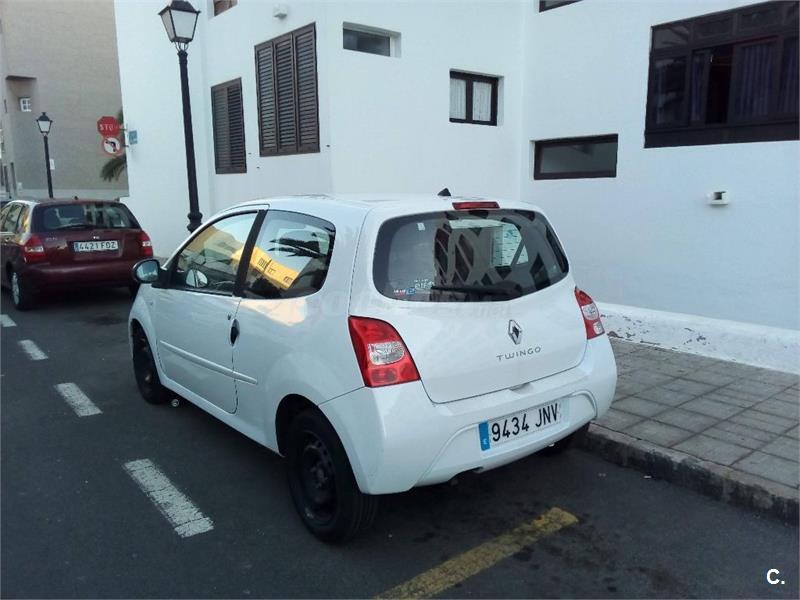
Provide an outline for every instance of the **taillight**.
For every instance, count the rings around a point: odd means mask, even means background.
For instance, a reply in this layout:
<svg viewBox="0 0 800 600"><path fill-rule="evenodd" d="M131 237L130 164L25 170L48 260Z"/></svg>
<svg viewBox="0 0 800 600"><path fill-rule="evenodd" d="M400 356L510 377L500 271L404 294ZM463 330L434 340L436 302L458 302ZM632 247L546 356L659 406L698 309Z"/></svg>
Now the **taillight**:
<svg viewBox="0 0 800 600"><path fill-rule="evenodd" d="M145 257L153 257L153 252L152 243L150 238L146 232L140 231L139 235L140 247L140 256Z"/></svg>
<svg viewBox="0 0 800 600"><path fill-rule="evenodd" d="M456 210L466 210L489 209L495 209L499 208L498 203L493 201L457 201L452 203L453 208Z"/></svg>
<svg viewBox="0 0 800 600"><path fill-rule="evenodd" d="M582 314L588 340L606 333L601 321L600 313L592 298L586 293L576 287L575 290L575 295Z"/></svg>
<svg viewBox="0 0 800 600"><path fill-rule="evenodd" d="M419 380L419 375L411 355L396 330L388 323L375 319L350 316L348 322L352 342L365 385L369 387L378 387L403 383Z"/></svg>
<svg viewBox="0 0 800 600"><path fill-rule="evenodd" d="M22 248L23 252L23 259L25 263L32 263L41 262L46 259L46 251L40 238L34 234L30 234L28 238L24 243Z"/></svg>

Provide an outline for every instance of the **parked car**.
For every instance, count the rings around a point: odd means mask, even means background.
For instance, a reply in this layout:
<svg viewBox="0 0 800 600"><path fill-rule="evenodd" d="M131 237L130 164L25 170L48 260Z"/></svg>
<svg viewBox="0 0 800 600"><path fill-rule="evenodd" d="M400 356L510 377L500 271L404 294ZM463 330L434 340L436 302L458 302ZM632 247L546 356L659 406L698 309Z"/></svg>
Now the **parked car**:
<svg viewBox="0 0 800 600"><path fill-rule="evenodd" d="M376 514L377 496L446 481L463 472L489 470L536 452L556 453L562 450L611 404L616 384L616 365L594 301L576 286L565 253L543 213L528 203L433 197L374 196L370 198L310 196L253 201L221 212L188 238L163 266L151 258L135 266L135 277L143 284L131 310L129 322L135 378L145 401L158 404L179 395L286 458L290 491L300 517L311 532L326 541L344 541L368 525Z"/></svg>
<svg viewBox="0 0 800 600"><path fill-rule="evenodd" d="M96 286L125 286L134 291L138 285L132 277L131 268L140 259L153 256L151 241L128 208L119 202L100 200L14 200L0 210L0 228L2 239L2 285L10 288L13 303L18 310L25 310L34 306L38 297L52 290Z"/></svg>

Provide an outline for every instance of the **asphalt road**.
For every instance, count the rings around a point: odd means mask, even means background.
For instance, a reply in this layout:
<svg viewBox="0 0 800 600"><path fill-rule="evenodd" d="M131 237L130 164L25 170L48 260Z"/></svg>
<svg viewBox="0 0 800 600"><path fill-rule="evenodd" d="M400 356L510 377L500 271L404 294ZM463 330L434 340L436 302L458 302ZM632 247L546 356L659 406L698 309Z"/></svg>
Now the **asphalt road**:
<svg viewBox="0 0 800 600"><path fill-rule="evenodd" d="M1 311L16 323L0 330L2 337L2 482L1 594L8 597L374 597L507 532L554 507L573 514L579 520L442 591L442 597L710 597L745 598L798 597L798 529L615 466L577 449L555 458L532 457L488 473L460 478L457 482L384 498L373 530L346 546L327 546L310 537L295 514L285 482L282 460L186 402L177 408L149 405L139 398L132 374L126 336L126 319L130 301L126 292L104 291L59 296L30 313L17 313L4 292ZM122 466L136 459L150 459L213 523L213 530L182 538ZM80 418L53 387L61 383L75 383L103 413ZM18 341L31 339L48 358L32 361ZM777 568L784 584L768 585L766 572Z"/></svg>

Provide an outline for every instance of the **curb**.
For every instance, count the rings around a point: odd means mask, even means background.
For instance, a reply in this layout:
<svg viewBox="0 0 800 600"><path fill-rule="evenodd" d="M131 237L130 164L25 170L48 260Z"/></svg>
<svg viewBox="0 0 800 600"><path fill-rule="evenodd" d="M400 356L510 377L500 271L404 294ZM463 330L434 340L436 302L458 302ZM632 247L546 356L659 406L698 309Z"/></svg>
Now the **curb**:
<svg viewBox="0 0 800 600"><path fill-rule="evenodd" d="M798 490L760 477L743 473L722 465L700 459L676 450L668 449L592 423L581 444L583 448L596 454L608 461L624 467L632 467L658 478L674 483L718 500L768 514L784 521L796 524L798 520Z"/></svg>

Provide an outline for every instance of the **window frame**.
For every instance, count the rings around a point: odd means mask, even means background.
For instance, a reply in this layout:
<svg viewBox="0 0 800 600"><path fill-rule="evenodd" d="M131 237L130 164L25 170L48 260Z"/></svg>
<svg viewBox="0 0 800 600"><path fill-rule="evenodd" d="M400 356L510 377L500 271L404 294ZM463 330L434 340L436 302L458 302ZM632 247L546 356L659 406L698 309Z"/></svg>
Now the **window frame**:
<svg viewBox="0 0 800 600"><path fill-rule="evenodd" d="M645 148L793 140L800 139L797 114L778 112L779 95L784 47L788 40L797 37L797 30L787 18L791 3L761 2L732 9L656 25L651 28L645 119ZM705 51L712 52L717 47L732 46L731 76L726 121L722 123L705 123L709 90L708 65L704 67L702 86L702 109L703 121L692 121L691 117L693 60L697 53ZM734 114L734 102L739 88L741 48L766 42L773 43L773 64L770 79L770 108L768 114L746 118L737 118ZM683 96L680 119L675 123L655 124L656 101L655 89L656 73L655 65L660 59L680 59L685 61ZM778 22L764 26L748 28L742 26L744 16L773 4L781 11ZM688 27L688 37L685 43L665 48L655 48L655 36L658 31L679 26ZM701 37L697 26L729 18L733 21L729 32Z"/></svg>
<svg viewBox="0 0 800 600"><path fill-rule="evenodd" d="M345 21L342 24L342 49L349 52L355 52L388 58L395 58L399 56L400 33L393 31ZM348 48L344 46L344 36L348 31L358 34L363 34L387 38L389 42L389 54L384 54L375 53L362 50Z"/></svg>
<svg viewBox="0 0 800 600"><path fill-rule="evenodd" d="M215 167L215 174L240 174L248 172L247 171L246 129L244 121L244 106L241 77L215 85L211 87L211 105L212 127L212 139ZM240 114L242 129L241 139L244 155L244 161L242 167L235 167L231 165L226 168L219 166L217 152L216 127L214 104L214 96L215 92L223 89L227 92L229 88L238 88L240 96ZM230 118L228 118L226 125L230 136ZM230 155L230 143L228 150Z"/></svg>
<svg viewBox="0 0 800 600"><path fill-rule="evenodd" d="M249 264L256 233L260 230L260 226L267 212L267 208L257 208L223 214L199 228L192 235L172 256L165 268L164 283L158 287L184 292L231 297L242 297L242 287L246 270L242 267ZM242 256L235 277L233 290L229 292L218 290L205 290L201 288L193 288L179 285L175 285L174 279L179 256L188 245L205 230L225 219L254 213L255 218L248 233L243 249Z"/></svg>
<svg viewBox="0 0 800 600"><path fill-rule="evenodd" d="M457 123L490 126L497 126L498 122L498 102L500 77L470 73L451 69L449 73L448 85L451 79L458 79L466 81L465 92L465 118L461 119L449 117L450 123ZM491 117L490 121L481 121L472 119L473 109L473 86L474 82L487 83L492 86L490 107Z"/></svg>
<svg viewBox="0 0 800 600"><path fill-rule="evenodd" d="M319 106L319 66L317 54L318 49L316 31L316 23L309 24L256 45L254 49L255 74L256 84L259 143L259 156L264 157L317 153L321 152ZM315 144L304 147L300 143L300 117L298 87L298 63L296 57L296 37L311 31L314 41L314 62L315 92L314 97L316 116L316 140ZM281 149L279 124L280 118L277 99L278 95L276 56L276 45L290 40L292 61L294 124L296 135L296 143L293 148ZM259 51L272 46L272 74L274 95L273 104L275 112L276 140L276 150L268 149L264 143L262 111L261 85L259 67Z"/></svg>
<svg viewBox="0 0 800 600"><path fill-rule="evenodd" d="M293 211L280 208L264 210L265 214L252 236L252 244L243 255L243 263L246 255L247 261L241 280L240 294L243 299L259 301L282 301L308 297L322 292L329 275L335 247L336 235L336 227L333 222L325 218L297 211ZM319 288L312 292L283 297L269 298L248 291L246 280L253 251L260 236L263 228L267 226L270 213L297 215L299 221L304 218L313 221L319 221L330 225L332 232L330 236L325 278Z"/></svg>
<svg viewBox="0 0 800 600"><path fill-rule="evenodd" d="M220 15L237 6L239 0L212 0L212 7L211 16L212 18Z"/></svg>
<svg viewBox="0 0 800 600"><path fill-rule="evenodd" d="M619 134L604 134L600 135L538 140L534 140L533 180L539 180L606 178L616 178L619 150ZM597 171L565 171L554 173L541 173L541 155L543 148L548 147L571 146L583 143L607 143L614 142L618 145L613 170Z"/></svg>
<svg viewBox="0 0 800 600"><path fill-rule="evenodd" d="M539 0L539 13L544 12L550 10L556 9L567 5L576 3L581 0L559 0L557 4L549 6L548 7L545 0Z"/></svg>
<svg viewBox="0 0 800 600"><path fill-rule="evenodd" d="M30 96L23 96L19 98L19 106L21 112L32 112L32 100Z"/></svg>

